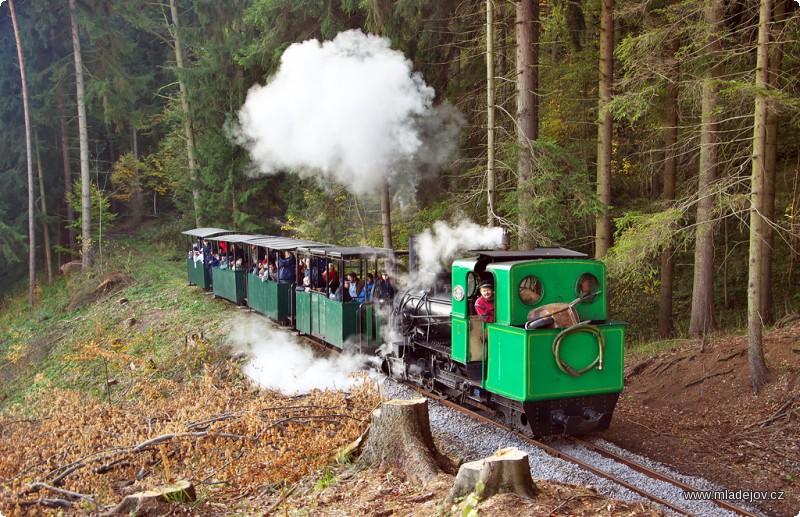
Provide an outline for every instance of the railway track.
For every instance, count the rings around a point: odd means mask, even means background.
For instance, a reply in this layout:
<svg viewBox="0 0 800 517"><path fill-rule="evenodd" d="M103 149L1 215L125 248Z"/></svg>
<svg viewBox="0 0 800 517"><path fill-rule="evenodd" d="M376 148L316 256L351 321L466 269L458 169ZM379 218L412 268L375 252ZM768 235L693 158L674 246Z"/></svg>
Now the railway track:
<svg viewBox="0 0 800 517"><path fill-rule="evenodd" d="M587 471L618 484L623 487L674 512L692 517L693 513L675 504L645 490L623 479L545 443L527 436L516 430L486 416L410 384L402 383L406 386L433 400L473 418L500 428L526 442L544 451L552 456L575 464ZM656 480L672 484L684 491L697 491L698 489L679 480L624 457L616 453L581 438L569 437L568 440L589 450L620 463L637 472ZM713 500L714 503L722 509L741 515L751 517L758 517L753 513L723 500Z"/></svg>

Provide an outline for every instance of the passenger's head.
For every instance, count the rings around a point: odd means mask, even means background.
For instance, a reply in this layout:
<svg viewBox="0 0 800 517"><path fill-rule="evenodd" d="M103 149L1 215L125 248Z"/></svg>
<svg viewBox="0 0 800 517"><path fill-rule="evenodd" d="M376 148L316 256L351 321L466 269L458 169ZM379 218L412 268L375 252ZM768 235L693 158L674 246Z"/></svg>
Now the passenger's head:
<svg viewBox="0 0 800 517"><path fill-rule="evenodd" d="M485 281L480 284L479 288L481 296L482 296L488 300L492 299L494 293L494 289L493 284L489 281Z"/></svg>
<svg viewBox="0 0 800 517"><path fill-rule="evenodd" d="M374 278L373 274L369 273L366 274L366 279L367 283L371 283L374 282Z"/></svg>
<svg viewBox="0 0 800 517"><path fill-rule="evenodd" d="M311 281L310 277L306 276L303 279L303 285L307 287L308 287L311 285Z"/></svg>
<svg viewBox="0 0 800 517"><path fill-rule="evenodd" d="M284 253L284 257L287 258L291 257L292 255L292 254L289 250L285 250Z"/></svg>

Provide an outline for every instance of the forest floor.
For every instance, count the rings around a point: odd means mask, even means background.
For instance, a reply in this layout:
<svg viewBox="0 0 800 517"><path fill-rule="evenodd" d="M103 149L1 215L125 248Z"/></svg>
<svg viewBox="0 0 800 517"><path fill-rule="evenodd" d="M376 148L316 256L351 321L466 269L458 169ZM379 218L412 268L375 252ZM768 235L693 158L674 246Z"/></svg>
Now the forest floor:
<svg viewBox="0 0 800 517"><path fill-rule="evenodd" d="M153 248L133 240L116 246L115 257L94 275L76 275L40 289L40 304L29 310L24 291L0 301L0 510L5 516L62 512L41 506L42 498L60 498L47 488L31 489L38 482L82 493L108 506L125 495L180 479L192 479L199 499L192 505L173 504L156 510L153 515L462 515L464 509L441 506L454 478L445 475L426 487L414 486L384 470L355 470L349 461L333 461L334 452L362 433L379 398L370 388L310 393L299 397L251 389L230 357L227 336L241 311L221 299L213 300L196 287L186 286L183 255L153 262ZM745 337L725 335L701 343L692 342L629 364L624 392L610 429L602 437L689 474L701 475L732 489L784 490L787 500L761 506L772 515L794 515L798 510L798 422L800 418L800 325L766 332L765 347L773 380L756 399L749 386ZM494 496L476 506L483 515L660 515L661 511L645 505L624 503L598 495L589 487L535 480L541 492L535 500L525 501L510 495ZM95 503L74 500L68 514L91 514ZM330 419L331 412L346 414L346 419Z"/></svg>
<svg viewBox="0 0 800 517"><path fill-rule="evenodd" d="M771 515L796 516L800 510L800 323L772 330L764 333L764 349L772 380L756 397L751 386L747 354L747 336L726 334L712 337L704 341L688 341L683 345L630 364L626 369L626 387L621 397L611 426L601 437L628 450L671 466L681 473L703 477L731 490L783 491L786 500L760 502L758 506Z"/></svg>

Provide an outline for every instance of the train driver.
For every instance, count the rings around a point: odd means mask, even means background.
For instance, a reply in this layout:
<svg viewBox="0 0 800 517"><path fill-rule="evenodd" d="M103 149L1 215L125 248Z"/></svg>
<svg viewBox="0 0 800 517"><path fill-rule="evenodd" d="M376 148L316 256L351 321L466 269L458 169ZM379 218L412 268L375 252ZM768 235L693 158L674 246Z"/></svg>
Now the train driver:
<svg viewBox="0 0 800 517"><path fill-rule="evenodd" d="M489 280L484 280L479 286L480 296L475 303L475 311L484 323L493 323L495 320L495 312L493 298L494 294L493 283Z"/></svg>

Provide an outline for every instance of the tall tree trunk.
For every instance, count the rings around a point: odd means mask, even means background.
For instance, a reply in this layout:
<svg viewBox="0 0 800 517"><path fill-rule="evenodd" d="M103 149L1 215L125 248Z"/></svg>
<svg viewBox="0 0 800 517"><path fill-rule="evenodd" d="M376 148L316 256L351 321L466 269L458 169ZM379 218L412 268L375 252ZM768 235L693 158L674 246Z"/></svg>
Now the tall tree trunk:
<svg viewBox="0 0 800 517"><path fill-rule="evenodd" d="M170 8L173 25L171 32L175 42L175 52L178 71L178 79L180 91L181 104L184 115L184 125L187 142L187 149L188 163L192 187L193 207L195 214L195 223L197 227L201 227L201 221L199 205L200 197L195 156L195 150L193 128L193 120L190 109L187 87L182 73L185 67L184 63L182 46L180 37L178 9L175 0L170 0Z"/></svg>
<svg viewBox="0 0 800 517"><path fill-rule="evenodd" d="M68 239L67 246L70 250L75 251L77 247L75 230L72 226L75 220L75 215L73 205L67 201L68 195L72 194L73 185L70 162L68 123L65 108L64 92L60 83L56 88L57 105L59 116L60 132L59 136L62 155L64 186L64 202L66 217ZM53 26L50 35L51 42L55 43L59 39Z"/></svg>
<svg viewBox="0 0 800 517"><path fill-rule="evenodd" d="M43 176L43 170L39 145L38 133L35 133L34 137L35 143L37 168L38 170L38 177L39 189L41 197L41 212L43 216L43 222L42 222L47 280L48 285L52 283L53 278L52 253L50 239L49 225L47 219L48 214L45 190Z"/></svg>
<svg viewBox="0 0 800 517"><path fill-rule="evenodd" d="M756 88L752 164L751 191L748 299L748 355L752 387L757 394L767 381L768 375L762 344L761 298L762 294L761 278L763 251L764 217L758 208L763 205L765 171L768 107L765 92L769 87L769 73L768 54L772 8L772 0L761 0L759 18L756 73Z"/></svg>
<svg viewBox="0 0 800 517"><path fill-rule="evenodd" d="M83 69L80 43L75 4L75 0L69 0L71 26L75 64L79 133L81 182L81 212L82 228L81 241L82 265L84 269L94 266L94 259L92 251L91 232L91 210L89 162L88 137Z"/></svg>
<svg viewBox="0 0 800 517"><path fill-rule="evenodd" d="M69 194L72 194L73 187L69 153L69 139L68 132L67 117L63 114L65 109L63 92L58 93L58 109L61 114L60 119L60 145L62 152L62 157L65 200ZM75 251L77 247L76 242L76 233L72 225L75 220L75 215L72 203L65 201L66 213L66 218L68 229L68 248Z"/></svg>
<svg viewBox="0 0 800 517"><path fill-rule="evenodd" d="M391 205L391 200L388 182L384 180L382 187L381 204L382 223L383 247L388 249L392 249Z"/></svg>
<svg viewBox="0 0 800 517"><path fill-rule="evenodd" d="M677 174L677 155L678 119L677 115L678 87L680 68L678 61L675 55L680 47L676 39L673 43L673 63L668 86L667 86L665 127L665 161L663 173L663 198L665 206L670 206L675 199L675 189ZM660 281L659 333L662 338L670 337L674 332L673 319L673 256L675 251L674 247L670 246L662 252L661 260Z"/></svg>
<svg viewBox="0 0 800 517"><path fill-rule="evenodd" d="M495 118L495 95L494 72L494 0L487 0L486 5L486 56L487 78L487 223L490 227L495 225L495 199L496 195L495 160L495 134L494 130Z"/></svg>
<svg viewBox="0 0 800 517"><path fill-rule="evenodd" d="M538 60L539 26L539 1L516 0L516 49L517 93L517 143L519 148L518 169L518 202L520 249L533 249L534 241L527 216L532 202L530 182L534 172L534 160L532 142L538 138Z"/></svg>
<svg viewBox="0 0 800 517"><path fill-rule="evenodd" d="M766 223L763 229L761 269L762 291L760 312L765 325L774 322L772 287L772 265L774 234L771 224L775 217L775 202L777 162L778 114L771 102L768 101L767 110L763 204L761 211ZM785 23L786 0L776 0L774 7L774 20L771 31L773 35L768 54L769 88L776 91L780 86L780 74L782 66L783 53L782 49L783 39L782 33Z"/></svg>
<svg viewBox="0 0 800 517"><path fill-rule="evenodd" d="M600 259L604 257L611 244L611 227L608 207L611 203L611 167L613 130L611 113L607 108L612 96L613 71L614 33L613 11L616 0L601 0L599 47L599 80L598 89L599 93L598 108L599 117L598 130L597 159L597 196L603 207L601 214L597 215L596 224L595 257Z"/></svg>
<svg viewBox="0 0 800 517"><path fill-rule="evenodd" d="M23 100L26 147L28 194L28 223L29 245L29 303L32 307L35 303L36 275L36 267L35 254L36 250L35 231L35 225L33 168L31 134L30 115L28 99L26 76L19 32L13 0L8 0L17 49Z"/></svg>
<svg viewBox="0 0 800 517"><path fill-rule="evenodd" d="M713 241L715 226L713 220L714 196L712 190L713 185L716 180L718 163L718 122L717 105L718 87L717 83L718 71L715 64L710 64L704 74L702 90L701 124L699 164L698 201L696 221L693 290L689 335L694 336L702 335L716 328L714 305L714 256ZM707 0L705 8L705 20L710 32L707 38L705 52L711 63L721 50L719 34L722 29L723 7L721 0Z"/></svg>

